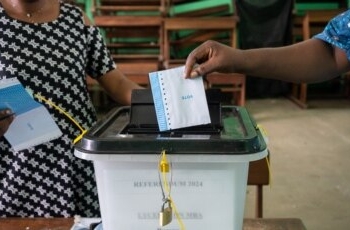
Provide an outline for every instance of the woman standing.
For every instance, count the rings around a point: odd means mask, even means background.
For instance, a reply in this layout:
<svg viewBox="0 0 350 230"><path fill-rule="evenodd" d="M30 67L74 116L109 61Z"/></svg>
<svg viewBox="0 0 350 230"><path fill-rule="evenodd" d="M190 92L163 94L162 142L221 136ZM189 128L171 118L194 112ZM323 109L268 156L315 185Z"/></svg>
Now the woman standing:
<svg viewBox="0 0 350 230"><path fill-rule="evenodd" d="M17 78L26 88L61 107L82 126L86 129L90 128L96 120L96 115L87 90L86 81L86 75L94 77L112 98L122 104L130 104L131 90L140 87L126 78L117 68L110 56L102 38L97 28L89 24L88 19L78 7L60 1L48 0L0 0L0 79ZM16 118L12 116L0 121L0 216L43 217L66 217L76 215L87 217L100 217L97 193L92 163L74 157L72 140L80 134L80 130L64 115L51 106L45 105L63 133L61 137L46 143L38 145L23 151L15 152L3 136L11 122ZM0 118L10 113L9 108L0 108Z"/></svg>

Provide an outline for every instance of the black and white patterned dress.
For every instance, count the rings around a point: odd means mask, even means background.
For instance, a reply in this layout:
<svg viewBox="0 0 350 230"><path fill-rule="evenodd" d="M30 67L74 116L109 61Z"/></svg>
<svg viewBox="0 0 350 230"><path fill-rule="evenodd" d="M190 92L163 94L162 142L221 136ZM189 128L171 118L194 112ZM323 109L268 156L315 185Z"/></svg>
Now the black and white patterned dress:
<svg viewBox="0 0 350 230"><path fill-rule="evenodd" d="M96 120L95 110L90 100L85 81L86 74L97 78L116 67L107 50L102 37L96 27L84 25L82 12L79 8L60 2L60 16L52 22L35 24L28 23L13 19L7 15L4 9L0 3L0 79L17 77L24 86L33 92L50 100L65 110L86 129L91 127ZM100 216L96 187L92 163L87 161L76 158L73 154L72 140L81 132L68 118L52 107L45 105L64 134L61 138L37 146L24 151L14 152L4 137L0 137L0 216L39 216L43 217L56 216L67 216L79 215L89 217L96 217Z"/></svg>

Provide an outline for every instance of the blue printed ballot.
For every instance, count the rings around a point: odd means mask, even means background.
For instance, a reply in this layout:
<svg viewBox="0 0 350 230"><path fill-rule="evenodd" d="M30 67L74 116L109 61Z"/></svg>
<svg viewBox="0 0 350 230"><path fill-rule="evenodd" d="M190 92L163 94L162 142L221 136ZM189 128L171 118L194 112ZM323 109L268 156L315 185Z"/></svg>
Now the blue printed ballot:
<svg viewBox="0 0 350 230"><path fill-rule="evenodd" d="M150 73L149 76L151 87L159 129L160 131L164 131L211 123L207 101L202 77L191 79L185 79L183 76L184 70L184 66Z"/></svg>
<svg viewBox="0 0 350 230"><path fill-rule="evenodd" d="M16 78L0 80L0 109L11 109L16 114L14 120L7 131L4 135L15 151L19 151L51 140L57 138L62 135L61 131L45 107L41 104L35 101Z"/></svg>

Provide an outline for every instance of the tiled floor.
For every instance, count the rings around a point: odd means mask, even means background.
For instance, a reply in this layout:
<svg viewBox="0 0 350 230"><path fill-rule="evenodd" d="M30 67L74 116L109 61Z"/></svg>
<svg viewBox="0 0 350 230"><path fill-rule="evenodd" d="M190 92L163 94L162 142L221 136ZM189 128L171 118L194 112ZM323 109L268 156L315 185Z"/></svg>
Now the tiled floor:
<svg viewBox="0 0 350 230"><path fill-rule="evenodd" d="M270 99L248 100L245 106L258 123L264 127L267 132L269 140L269 149L271 153L272 185L264 187L264 217L268 218L281 217L301 218L307 229L315 230L344 229L350 229L350 100L338 99L318 101L314 100L309 101L310 109L302 110L286 98ZM248 187L245 213L245 217L254 217L255 188Z"/></svg>

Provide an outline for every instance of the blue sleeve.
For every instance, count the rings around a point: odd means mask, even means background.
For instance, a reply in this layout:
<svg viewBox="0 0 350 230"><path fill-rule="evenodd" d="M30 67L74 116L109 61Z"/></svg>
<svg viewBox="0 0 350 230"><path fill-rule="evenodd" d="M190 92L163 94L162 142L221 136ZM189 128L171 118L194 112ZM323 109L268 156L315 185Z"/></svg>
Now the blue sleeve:
<svg viewBox="0 0 350 230"><path fill-rule="evenodd" d="M347 10L330 20L322 32L314 36L314 38L320 39L345 51L347 56L348 60L350 60L350 10Z"/></svg>

